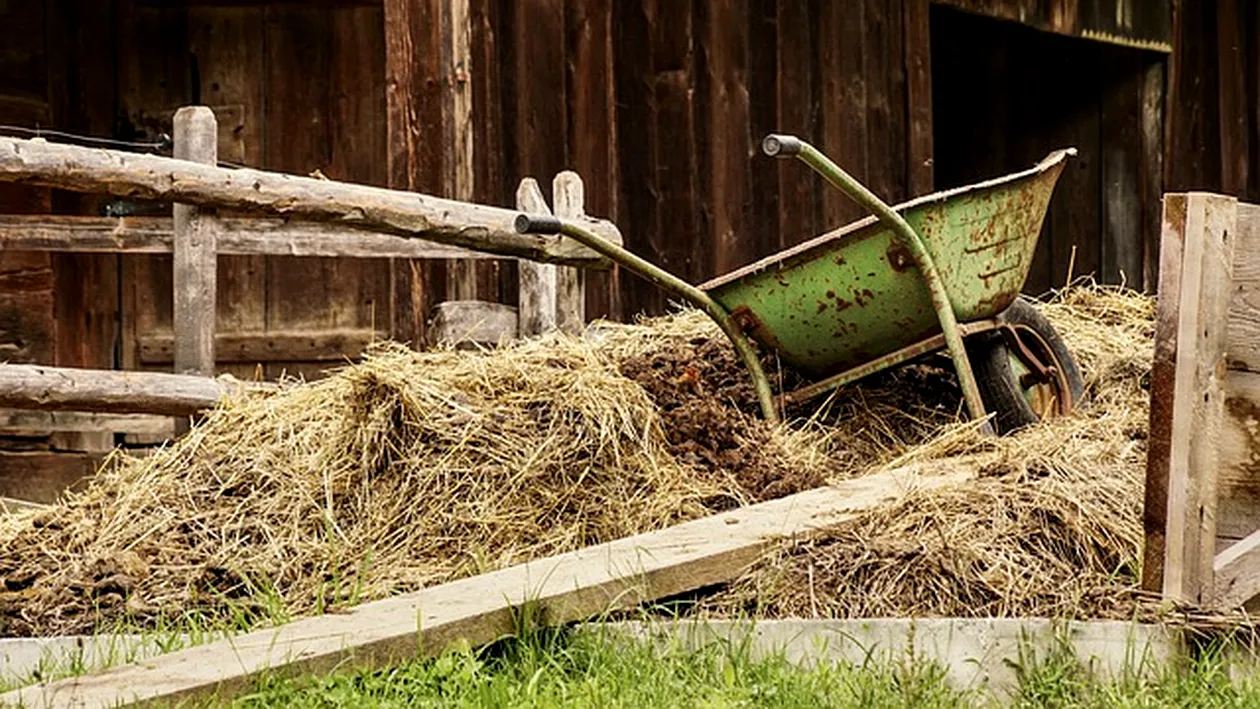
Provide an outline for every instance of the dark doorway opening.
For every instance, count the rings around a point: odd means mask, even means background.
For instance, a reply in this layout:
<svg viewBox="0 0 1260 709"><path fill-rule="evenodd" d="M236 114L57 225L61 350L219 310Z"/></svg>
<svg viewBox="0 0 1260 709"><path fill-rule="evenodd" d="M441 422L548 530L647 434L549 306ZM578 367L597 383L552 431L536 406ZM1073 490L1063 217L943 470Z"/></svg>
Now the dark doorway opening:
<svg viewBox="0 0 1260 709"><path fill-rule="evenodd" d="M1101 282L1148 287L1158 235L1162 134L1163 54L1038 31L1024 26L933 5L931 19L935 180L937 189L948 189L1027 168L1057 148L1073 146L1079 151L1062 174L1046 218L1026 291L1035 294L1063 286L1068 277L1093 276Z"/></svg>

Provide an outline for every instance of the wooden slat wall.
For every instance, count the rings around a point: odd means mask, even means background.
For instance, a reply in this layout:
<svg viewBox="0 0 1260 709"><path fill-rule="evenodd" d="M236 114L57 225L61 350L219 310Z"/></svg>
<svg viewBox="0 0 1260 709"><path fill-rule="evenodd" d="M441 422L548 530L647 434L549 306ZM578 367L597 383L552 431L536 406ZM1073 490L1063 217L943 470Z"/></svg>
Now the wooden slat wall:
<svg viewBox="0 0 1260 709"><path fill-rule="evenodd" d="M1036 52L982 24L978 43L954 21L940 21L941 3L965 7L972 23L1019 8L1019 2L915 0L730 0L700 1L470 0L475 197L507 206L521 176L532 175L547 189L555 171L572 167L585 177L589 210L618 221L632 249L697 282L862 216L859 209L796 163L774 163L757 151L761 136L778 129L809 137L888 201L1028 166L1062 142L1083 150L1056 198L1029 290L1060 284L1072 260L1074 273L1147 284L1154 278L1152 244L1161 164L1172 187L1213 187L1211 174L1250 190L1258 138L1253 119L1222 121L1221 112L1255 114L1255 7L1226 0L1175 19L1184 57L1168 78L1188 107L1169 97L1172 120L1162 120L1164 56L1057 36L1032 42L1072 42ZM47 0L54 21L73 27L114 23L94 50L70 28L61 41L87 52L117 52L117 66L96 61L96 71L114 72L118 103L73 121L85 131L152 134L165 113L195 98L217 107L239 137L239 160L264 167L442 192L441 88L453 73L441 63L443 41L435 0L386 0L380 5L134 5L134 0L81 3ZM225 256L220 270L219 329L225 332L374 330L417 342L429 307L446 295L442 265ZM137 365L136 342L169 329L169 267L165 257L129 256L120 259L123 337L101 331L86 337L100 353L118 347L123 365ZM616 271L590 279L588 314L620 317L667 307L660 291ZM56 256L62 281L109 282L110 257ZM478 270L478 293L513 302L515 268L489 262ZM77 98L61 97L63 106L110 104L115 88L108 78L82 81ZM950 124L951 104L982 118L969 128ZM1080 29L1047 9L1047 29ZM1190 41L1218 35L1234 27L1233 43ZM127 119L120 131L106 125L116 112ZM954 91L958 76L968 77L971 93ZM65 315L90 308L66 300ZM1203 86L1185 78L1197 72L1211 79ZM96 311L93 327L112 318ZM26 60L48 62L32 49Z"/></svg>

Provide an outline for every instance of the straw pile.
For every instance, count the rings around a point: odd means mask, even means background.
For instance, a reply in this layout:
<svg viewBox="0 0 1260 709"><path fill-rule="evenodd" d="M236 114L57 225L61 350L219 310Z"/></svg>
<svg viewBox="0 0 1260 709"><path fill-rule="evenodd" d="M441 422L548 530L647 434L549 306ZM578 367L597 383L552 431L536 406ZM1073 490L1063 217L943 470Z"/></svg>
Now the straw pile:
<svg viewBox="0 0 1260 709"><path fill-rule="evenodd" d="M923 472L966 468L982 471L978 480L956 487L915 494L814 538L781 545L728 589L702 603L702 612L720 615L797 616L840 618L892 616L956 616L1127 617L1136 611L1138 565L1143 537L1141 519L1148 409L1146 383L1152 353L1154 301L1140 295L1095 287L1078 287L1042 307L1077 358L1086 379L1088 403L1073 416L995 440L981 438L969 424L950 426L940 435L870 471L912 464Z"/></svg>
<svg viewBox="0 0 1260 709"><path fill-rule="evenodd" d="M141 459L118 455L87 489L46 513L12 519L0 533L0 636L89 632L119 622L146 627L193 612L203 622L242 625L363 601L661 527L818 483L834 471L814 432L776 431L736 411L708 444L667 437L659 410L645 389L618 369L632 360L643 378L654 379L651 354L719 336L703 318L693 313L638 325L609 327L591 341L557 336L483 353L444 351L420 353L384 344L357 363L314 383L289 382L276 394L256 394L227 403L173 445ZM675 403L715 397L704 377L669 384L684 392ZM746 455L723 459L718 449L745 449ZM785 485L781 471L792 471L799 483Z"/></svg>
<svg viewBox="0 0 1260 709"><path fill-rule="evenodd" d="M443 351L416 353L388 343L317 383L288 382L276 393L251 395L226 403L177 443L140 459L119 453L89 487L49 511L0 520L0 636L91 632L121 623L148 628L182 616L243 625L323 611L669 525L736 506L907 463L981 464L987 475L970 486L915 497L808 542L787 546L704 606L711 612L834 616L924 614L981 615L1112 612L1116 591L1131 583L1140 539L1140 483L1147 412L1141 382L1150 361L1152 301L1136 295L1083 287L1045 307L1087 373L1092 404L1076 417L996 442L982 440L968 430L948 361L898 368L795 411L790 428L763 425L745 375L715 327L695 311L629 325L602 325L584 339L553 336L483 353ZM789 388L793 377L768 356L766 366Z"/></svg>

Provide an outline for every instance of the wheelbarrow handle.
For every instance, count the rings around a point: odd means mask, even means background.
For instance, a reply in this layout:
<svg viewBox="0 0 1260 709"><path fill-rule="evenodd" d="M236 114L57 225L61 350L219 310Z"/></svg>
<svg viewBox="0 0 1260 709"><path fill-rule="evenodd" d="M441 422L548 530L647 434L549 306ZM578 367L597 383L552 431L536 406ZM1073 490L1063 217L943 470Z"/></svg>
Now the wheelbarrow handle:
<svg viewBox="0 0 1260 709"><path fill-rule="evenodd" d="M551 215L536 215L521 213L515 219L514 225L517 233L528 234L556 235L562 232L563 224L559 218Z"/></svg>
<svg viewBox="0 0 1260 709"><path fill-rule="evenodd" d="M891 207L812 145L794 136L770 133L762 140L762 151L770 157L794 157L799 159L854 201L875 215L893 234L897 242L909 252L928 289L960 381L969 411L975 419L985 420L986 413L958 326L952 302L931 255L919 234ZM992 432L992 426L986 421L980 425L985 432Z"/></svg>
<svg viewBox="0 0 1260 709"><path fill-rule="evenodd" d="M793 157L799 155L802 150L803 143L800 139L793 136L777 134L767 134L763 140L761 146L764 153L771 157Z"/></svg>
<svg viewBox="0 0 1260 709"><path fill-rule="evenodd" d="M728 337L749 372L764 417L771 423L779 423L779 417L769 381L759 360L757 352L732 314L707 293L641 257L589 231L573 221L565 221L551 215L519 213L514 220L514 227L519 233L562 234L607 257L619 265L688 302L708 315Z"/></svg>

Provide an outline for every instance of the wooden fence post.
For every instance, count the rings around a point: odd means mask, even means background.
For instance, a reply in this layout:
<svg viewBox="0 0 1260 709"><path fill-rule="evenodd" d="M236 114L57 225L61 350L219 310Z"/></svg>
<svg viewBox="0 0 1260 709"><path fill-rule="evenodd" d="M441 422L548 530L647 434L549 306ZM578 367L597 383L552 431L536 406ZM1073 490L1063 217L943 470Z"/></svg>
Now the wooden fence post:
<svg viewBox="0 0 1260 709"><path fill-rule="evenodd" d="M555 328L557 324L557 266L525 260L521 260L518 265L519 283L518 336L523 338L538 335ZM532 178L523 178L519 185L516 194L516 208L523 212L537 214L551 214L538 183Z"/></svg>
<svg viewBox="0 0 1260 709"><path fill-rule="evenodd" d="M580 333L585 325L585 272L575 267L558 267L556 271L555 324L560 330L573 334ZM584 185L580 176L574 171L563 171L555 176L553 183L553 199L555 215L562 218L576 219L584 216Z"/></svg>
<svg viewBox="0 0 1260 709"><path fill-rule="evenodd" d="M216 302L216 249L218 225L213 209L175 203L173 207L174 223L173 254L174 328L174 369L176 373L192 373L214 377L215 362L214 343ZM209 165L217 165L218 122L210 108L202 106L179 108L174 117L174 158Z"/></svg>
<svg viewBox="0 0 1260 709"><path fill-rule="evenodd" d="M1158 310L1151 380L1151 408L1145 510L1146 545L1143 584L1150 590L1161 589L1167 598L1198 604L1210 603L1214 595L1217 482L1225 401L1227 322L1233 279L1234 228L1238 203L1233 198L1199 193L1165 195L1164 201Z"/></svg>

